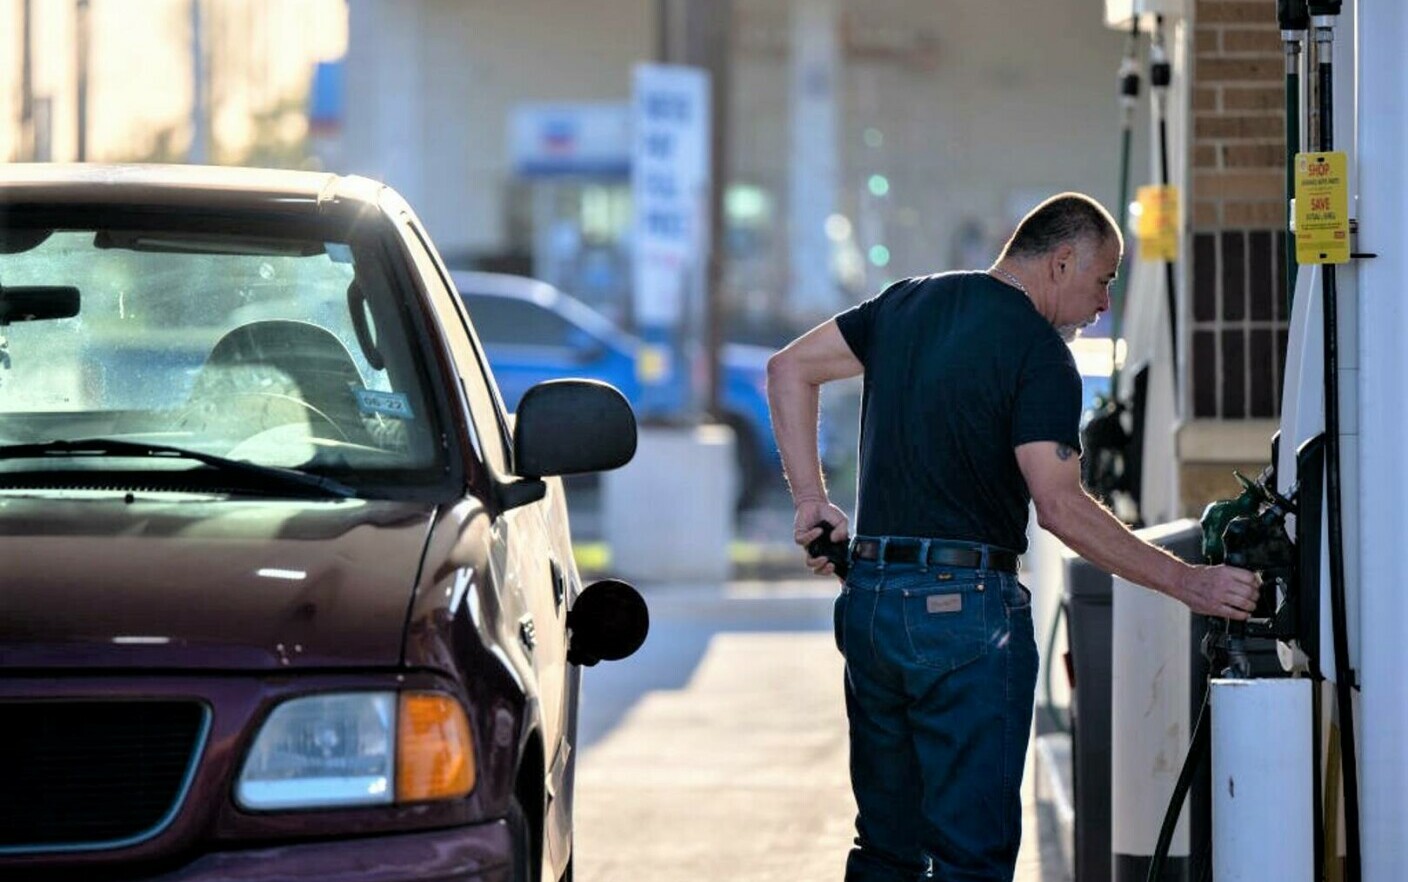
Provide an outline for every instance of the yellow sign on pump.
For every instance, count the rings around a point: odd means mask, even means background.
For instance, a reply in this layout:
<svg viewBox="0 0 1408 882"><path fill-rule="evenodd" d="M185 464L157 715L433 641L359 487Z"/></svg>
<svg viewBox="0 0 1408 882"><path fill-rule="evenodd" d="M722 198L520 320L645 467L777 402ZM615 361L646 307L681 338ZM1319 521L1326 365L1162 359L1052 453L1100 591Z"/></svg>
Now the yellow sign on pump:
<svg viewBox="0 0 1408 882"><path fill-rule="evenodd" d="M1152 262L1170 262L1177 259L1178 243L1179 194L1177 188L1170 185L1147 185L1138 188L1135 231L1139 244L1139 256L1141 260Z"/></svg>
<svg viewBox="0 0 1408 882"><path fill-rule="evenodd" d="M1299 264L1346 264L1350 258L1350 223L1349 225L1347 158L1343 151L1315 153L1298 153L1295 158L1295 243L1296 259Z"/></svg>

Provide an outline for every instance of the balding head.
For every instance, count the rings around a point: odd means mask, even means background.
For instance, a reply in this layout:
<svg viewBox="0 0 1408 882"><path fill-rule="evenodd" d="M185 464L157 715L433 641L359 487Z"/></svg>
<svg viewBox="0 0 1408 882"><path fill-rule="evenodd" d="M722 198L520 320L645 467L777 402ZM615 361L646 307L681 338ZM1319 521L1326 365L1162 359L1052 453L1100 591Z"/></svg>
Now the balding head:
<svg viewBox="0 0 1408 882"><path fill-rule="evenodd" d="M1013 259L1022 260L1044 256L1063 244L1070 243L1082 255L1091 253L1112 240L1118 241L1119 251L1123 252L1123 238L1116 222L1098 202L1080 193L1068 192L1050 197L1029 212L1020 222L1005 246L999 260Z"/></svg>

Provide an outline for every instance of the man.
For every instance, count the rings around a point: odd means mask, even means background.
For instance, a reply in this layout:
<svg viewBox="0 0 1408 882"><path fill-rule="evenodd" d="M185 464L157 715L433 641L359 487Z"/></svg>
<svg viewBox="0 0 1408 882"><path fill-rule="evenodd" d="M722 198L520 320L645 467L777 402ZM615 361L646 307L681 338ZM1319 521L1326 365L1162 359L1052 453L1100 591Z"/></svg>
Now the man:
<svg viewBox="0 0 1408 882"><path fill-rule="evenodd" d="M820 535L819 522L830 522L835 541L849 537L848 519L827 497L817 453L818 391L828 381L864 373L856 534L851 546L851 570L835 606L836 639L846 659L845 690L851 741L851 778L858 809L857 837L847 865L847 882L879 880L1011 880L1020 838L1020 784L1032 713L1037 663L1028 591L1017 581L1017 555L1025 549L1028 503L1034 500L1040 524L1097 566L1180 600L1197 613L1242 619L1256 606L1257 576L1236 568L1191 566L1140 540L1081 489L1079 469L1081 380L1066 342L1109 307L1108 287L1116 275L1124 243L1106 210L1084 195L1066 193L1050 198L1024 217L991 270L907 279L815 328L773 356L768 369L771 415L795 505L794 540L803 547ZM827 559L807 557L807 565L819 575L835 572Z"/></svg>

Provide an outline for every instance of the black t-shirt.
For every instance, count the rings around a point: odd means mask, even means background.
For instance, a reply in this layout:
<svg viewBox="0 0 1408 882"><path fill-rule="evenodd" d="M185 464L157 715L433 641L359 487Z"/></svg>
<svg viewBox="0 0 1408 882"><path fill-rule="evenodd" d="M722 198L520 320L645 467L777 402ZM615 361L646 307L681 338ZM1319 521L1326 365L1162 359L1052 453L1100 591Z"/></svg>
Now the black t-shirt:
<svg viewBox="0 0 1408 882"><path fill-rule="evenodd" d="M984 542L1024 552L1030 495L1016 459L1015 448L1031 441L1053 441L1080 450L1079 425L1083 387L1070 348L1024 294L984 273L961 272L904 280L835 318L842 335L864 367L856 534L939 538Z"/></svg>

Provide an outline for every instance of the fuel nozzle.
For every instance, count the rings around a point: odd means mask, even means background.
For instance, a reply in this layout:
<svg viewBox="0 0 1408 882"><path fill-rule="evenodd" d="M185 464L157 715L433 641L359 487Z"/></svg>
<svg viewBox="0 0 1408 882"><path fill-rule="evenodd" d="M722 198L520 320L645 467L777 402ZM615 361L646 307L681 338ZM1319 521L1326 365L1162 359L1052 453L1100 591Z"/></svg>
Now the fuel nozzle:
<svg viewBox="0 0 1408 882"><path fill-rule="evenodd" d="M1203 536L1203 551L1205 559L1211 564L1224 564L1226 554L1224 539L1225 532L1234 519L1255 516L1268 499L1261 482L1249 479L1235 469L1233 473L1242 488L1241 494L1235 498L1214 501L1206 506L1200 520Z"/></svg>
<svg viewBox="0 0 1408 882"><path fill-rule="evenodd" d="M1283 33L1290 32L1304 32L1310 28L1310 16L1309 7L1306 0L1277 0L1277 16L1279 26Z"/></svg>
<svg viewBox="0 0 1408 882"><path fill-rule="evenodd" d="M1259 573L1263 584L1256 607L1244 625L1245 634L1282 640L1296 639L1299 631L1294 599L1298 587L1299 555L1286 524L1287 516L1296 513L1295 503L1272 490L1274 482L1265 480L1265 476L1253 486L1264 500L1254 514L1238 514L1228 521L1222 535L1223 563Z"/></svg>
<svg viewBox="0 0 1408 882"><path fill-rule="evenodd" d="M1297 512L1294 501L1276 493L1274 467L1269 466L1254 481L1234 472L1243 489L1239 497L1210 503L1202 517L1205 557L1210 564L1226 564L1255 572L1261 577L1263 586L1255 609L1247 621L1219 620L1209 635L1213 647L1224 652L1227 661L1224 675L1243 679L1250 676L1251 668L1246 649L1247 637L1266 637L1285 640L1296 638L1299 629L1294 599L1298 586L1299 554L1286 526L1286 517Z"/></svg>
<svg viewBox="0 0 1408 882"><path fill-rule="evenodd" d="M1123 58L1117 74L1120 102L1127 124L1132 118L1137 108L1141 84L1139 68L1138 49L1139 21L1137 15L1131 18L1131 25Z"/></svg>
<svg viewBox="0 0 1408 882"><path fill-rule="evenodd" d="M1309 10L1306 0L1278 0L1277 5L1278 23L1281 31L1286 61L1286 75L1291 76L1298 76L1303 42L1311 24Z"/></svg>
<svg viewBox="0 0 1408 882"><path fill-rule="evenodd" d="M1256 572L1263 578L1263 588L1248 627L1269 636L1290 637L1276 633L1275 624L1279 598L1284 597L1293 587L1298 559L1297 551L1286 530L1285 518L1289 511L1273 503L1265 507L1255 516L1241 516L1233 518L1224 531L1223 542L1226 551L1224 562L1229 565Z"/></svg>
<svg viewBox="0 0 1408 882"><path fill-rule="evenodd" d="M1307 4L1308 12L1312 20L1319 56L1327 62L1330 57L1329 52L1333 42L1333 33L1335 25L1335 18L1340 15L1342 7L1342 0L1308 0Z"/></svg>
<svg viewBox="0 0 1408 882"><path fill-rule="evenodd" d="M1164 27L1164 20L1162 15L1158 15L1151 37L1150 46L1150 85L1153 90L1163 90L1168 88L1171 82L1171 65L1165 44Z"/></svg>

